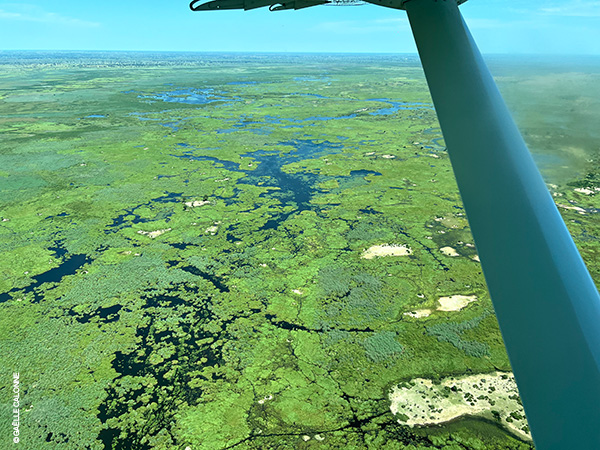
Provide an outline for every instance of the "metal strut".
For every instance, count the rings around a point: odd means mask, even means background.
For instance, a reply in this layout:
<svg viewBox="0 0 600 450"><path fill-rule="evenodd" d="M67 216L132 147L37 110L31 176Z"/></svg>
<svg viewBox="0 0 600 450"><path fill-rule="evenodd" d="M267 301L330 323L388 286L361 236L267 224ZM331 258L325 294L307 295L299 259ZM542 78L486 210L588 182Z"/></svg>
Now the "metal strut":
<svg viewBox="0 0 600 450"><path fill-rule="evenodd" d="M409 0L404 3L416 42L493 303L536 447L540 450L600 450L600 296L497 88L459 11L456 0Z"/></svg>

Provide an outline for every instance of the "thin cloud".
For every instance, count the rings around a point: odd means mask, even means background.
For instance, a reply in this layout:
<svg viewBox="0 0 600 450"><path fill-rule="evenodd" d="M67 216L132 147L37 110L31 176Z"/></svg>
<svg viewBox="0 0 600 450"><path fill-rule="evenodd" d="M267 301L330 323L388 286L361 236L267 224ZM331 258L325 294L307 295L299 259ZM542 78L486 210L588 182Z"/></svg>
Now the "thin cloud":
<svg viewBox="0 0 600 450"><path fill-rule="evenodd" d="M70 17L55 13L46 11L36 5L26 4L4 4L0 10L0 20L20 21L42 23L66 26L85 27L97 27L101 25L97 22L93 22Z"/></svg>
<svg viewBox="0 0 600 450"><path fill-rule="evenodd" d="M523 15L540 17L557 17L561 16L566 17L584 17L591 18L600 17L600 1L596 0L572 0L567 2L551 1L546 2L543 6L531 5L525 5L521 4L517 7L508 7L506 11L519 16Z"/></svg>
<svg viewBox="0 0 600 450"><path fill-rule="evenodd" d="M547 15L554 15L576 17L600 17L600 1L573 0L567 3L562 3L556 6L547 6L539 9L539 13Z"/></svg>

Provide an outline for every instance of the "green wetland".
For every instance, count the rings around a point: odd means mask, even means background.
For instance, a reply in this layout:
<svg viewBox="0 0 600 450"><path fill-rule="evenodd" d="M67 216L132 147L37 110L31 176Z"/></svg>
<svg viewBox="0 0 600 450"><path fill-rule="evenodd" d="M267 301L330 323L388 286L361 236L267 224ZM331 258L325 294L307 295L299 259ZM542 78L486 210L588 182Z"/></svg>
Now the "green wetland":
<svg viewBox="0 0 600 450"><path fill-rule="evenodd" d="M0 62L0 448L12 446L13 373L20 373L20 446L29 449L395 449L533 449L531 439L419 60L411 55L302 55L2 52ZM564 60L490 58L490 66L596 283L600 281L600 131L600 62L596 59Z"/></svg>

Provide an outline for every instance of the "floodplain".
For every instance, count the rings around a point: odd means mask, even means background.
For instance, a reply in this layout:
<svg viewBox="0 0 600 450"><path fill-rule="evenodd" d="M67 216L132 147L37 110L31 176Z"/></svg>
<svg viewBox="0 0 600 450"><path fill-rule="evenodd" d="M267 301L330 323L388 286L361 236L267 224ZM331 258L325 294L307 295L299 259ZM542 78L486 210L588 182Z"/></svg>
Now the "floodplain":
<svg viewBox="0 0 600 450"><path fill-rule="evenodd" d="M0 425L0 448L10 446L13 372L20 375L20 437L27 449L444 449L533 449L532 443L439 126L418 59L412 55L332 55L1 52L0 57ZM570 62L493 58L489 64L596 283L600 282L600 132L600 60Z"/></svg>

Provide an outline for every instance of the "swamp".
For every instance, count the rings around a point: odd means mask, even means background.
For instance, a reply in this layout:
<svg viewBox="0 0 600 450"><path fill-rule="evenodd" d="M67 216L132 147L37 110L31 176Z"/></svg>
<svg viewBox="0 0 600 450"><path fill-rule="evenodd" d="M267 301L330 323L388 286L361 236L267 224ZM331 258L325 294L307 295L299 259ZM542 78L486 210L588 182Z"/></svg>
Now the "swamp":
<svg viewBox="0 0 600 450"><path fill-rule="evenodd" d="M342 449L534 449L421 65L416 55L16 52L0 53L0 448L12 446L13 373L20 373L20 440L27 449L183 449ZM490 58L489 65L595 282L600 282L600 89L600 59Z"/></svg>

